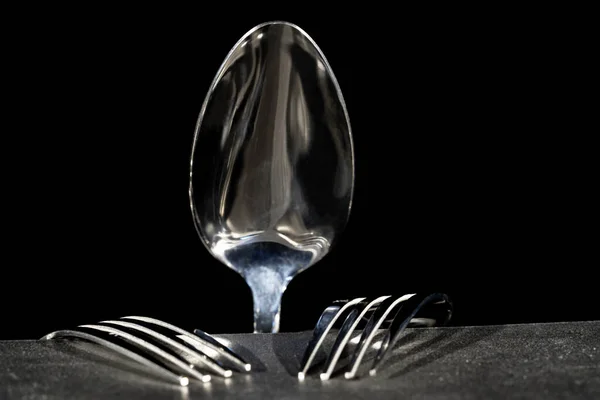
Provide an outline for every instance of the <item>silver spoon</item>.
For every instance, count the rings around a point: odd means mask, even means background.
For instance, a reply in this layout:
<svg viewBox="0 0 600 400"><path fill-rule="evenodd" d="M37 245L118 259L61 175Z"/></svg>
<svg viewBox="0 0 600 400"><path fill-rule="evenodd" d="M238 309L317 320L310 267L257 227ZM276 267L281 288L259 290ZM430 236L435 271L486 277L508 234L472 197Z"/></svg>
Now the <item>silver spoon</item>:
<svg viewBox="0 0 600 400"><path fill-rule="evenodd" d="M288 284L296 275L321 259L344 228L350 213L354 182L354 158L350 124L343 96L329 64L313 40L301 28L286 22L269 22L255 27L243 36L228 54L212 83L201 110L195 132L191 159L189 192L193 219L202 242L213 256L243 276L254 295L254 332L278 332L281 298Z"/></svg>

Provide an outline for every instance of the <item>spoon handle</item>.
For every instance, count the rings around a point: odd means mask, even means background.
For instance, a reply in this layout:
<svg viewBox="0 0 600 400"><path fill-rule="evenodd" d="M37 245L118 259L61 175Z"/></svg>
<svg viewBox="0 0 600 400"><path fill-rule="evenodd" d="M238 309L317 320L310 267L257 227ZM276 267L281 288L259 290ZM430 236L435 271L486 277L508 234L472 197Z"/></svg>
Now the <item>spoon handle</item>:
<svg viewBox="0 0 600 400"><path fill-rule="evenodd" d="M284 276L281 272L271 268L261 267L246 270L243 275L252 292L254 313L254 333L277 333L279 330L281 306L281 300L289 282L290 278Z"/></svg>

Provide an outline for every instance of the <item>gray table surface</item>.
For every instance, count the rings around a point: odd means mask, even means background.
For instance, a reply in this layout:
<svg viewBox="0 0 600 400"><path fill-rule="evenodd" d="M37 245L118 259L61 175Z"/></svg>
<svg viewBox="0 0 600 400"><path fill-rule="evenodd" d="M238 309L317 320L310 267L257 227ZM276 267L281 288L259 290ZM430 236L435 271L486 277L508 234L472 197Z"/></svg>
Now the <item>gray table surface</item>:
<svg viewBox="0 0 600 400"><path fill-rule="evenodd" d="M198 399L202 398L237 399L394 399L405 398L484 399L529 398L550 399L557 398L600 399L600 321L587 322L470 327L409 329L380 373L375 377L346 382L340 375L325 383L311 375L302 383L296 379L299 362L311 332L268 334L232 334L219 336L232 342L236 348L253 362L254 372L249 375L235 375L229 380L214 379L209 383L193 383L187 388L179 387L159 379L142 368L111 353L81 342L43 341L0 341L0 399Z"/></svg>

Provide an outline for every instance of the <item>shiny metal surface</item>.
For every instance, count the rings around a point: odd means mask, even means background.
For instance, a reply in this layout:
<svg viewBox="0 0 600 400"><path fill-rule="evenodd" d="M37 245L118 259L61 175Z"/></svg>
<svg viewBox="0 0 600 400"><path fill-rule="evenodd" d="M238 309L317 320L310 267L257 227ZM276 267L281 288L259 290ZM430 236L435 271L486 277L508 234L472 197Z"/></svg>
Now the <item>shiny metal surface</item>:
<svg viewBox="0 0 600 400"><path fill-rule="evenodd" d="M351 208L354 180L354 165L351 128L343 97L330 65L313 40L297 26L283 22L271 22L257 26L244 35L229 53L213 81L201 110L195 133L190 168L190 201L194 222L204 245L217 259L243 276L254 294L255 332L277 332L279 328L280 301L287 285L295 275L314 264L324 256L346 224Z"/></svg>
<svg viewBox="0 0 600 400"><path fill-rule="evenodd" d="M409 294L401 296L381 296L368 301L364 298L357 298L353 300L336 301L324 310L316 325L311 339L306 348L298 375L299 380L305 380L312 368L317 353L322 350L326 337L340 319L344 320L340 328L334 332L335 340L330 349L325 349L327 360L314 368L323 371L319 374L320 380L329 380L340 362L344 351L351 355L350 362L338 368L344 371L344 378L349 379L357 378L359 368L367 353L376 351L368 374L374 376L387 356L395 346L406 327L445 325L452 316L452 303L445 294L435 293L432 294ZM383 339L376 344L372 343L375 337L383 331ZM361 335L352 338L353 334L362 329Z"/></svg>
<svg viewBox="0 0 600 400"><path fill-rule="evenodd" d="M335 342L324 367L325 372L321 373L320 376L321 380L328 380L334 371L338 361L340 358L344 349L351 338L351 335L368 312L375 309L383 301L392 296L382 296L370 302L361 308L363 310L356 309L352 310L345 320L338 334Z"/></svg>
<svg viewBox="0 0 600 400"><path fill-rule="evenodd" d="M243 371L247 372L251 371L251 364L245 361L242 357L226 346L221 343L215 338L207 333L199 329L195 329L194 334L198 337L193 341L186 340L187 342L200 349L206 352L206 349L210 349L216 352L220 357L225 359L234 365L235 368L239 371ZM190 338L187 334L185 338Z"/></svg>
<svg viewBox="0 0 600 400"><path fill-rule="evenodd" d="M252 369L250 364L236 353L205 332L197 331L195 335L169 323L154 318L137 316L127 316L117 320L109 320L94 324L81 325L75 329L56 331L44 336L40 340L63 339L79 339L94 343L131 359L147 367L151 367L158 375L182 386L188 385L191 380L210 381L213 375L226 379L233 376L233 370L247 373ZM132 346L138 350L132 351Z"/></svg>
<svg viewBox="0 0 600 400"><path fill-rule="evenodd" d="M306 375L327 335L338 319L345 314L347 310L352 308L359 304L366 305L365 298L357 298L352 300L342 300L336 301L330 306L325 309L321 315L313 331L312 337L305 350L298 375L298 380L304 380Z"/></svg>
<svg viewBox="0 0 600 400"><path fill-rule="evenodd" d="M369 373L372 376L376 374L378 368L382 365L385 358L397 342L406 327L408 327L422 308L428 307L429 310L433 310L433 315L428 315L429 318L416 319L415 325L419 326L423 320L428 327L438 323L442 325L446 324L452 316L453 306L447 295L439 293L434 293L427 295L416 295L404 302L400 303L400 307L391 324L384 338L370 370Z"/></svg>
<svg viewBox="0 0 600 400"><path fill-rule="evenodd" d="M189 383L189 378L180 375L164 367L159 363L145 357L143 357L117 344L94 335L88 333L75 330L59 330L44 336L39 340L48 340L64 338L71 339L81 339L88 342L94 343L120 354L134 361L151 368L154 371L168 379L169 382L177 383L182 386L187 386Z"/></svg>
<svg viewBox="0 0 600 400"><path fill-rule="evenodd" d="M115 320L100 321L100 324L107 325L116 325L120 327L124 327L130 330L138 331L149 336L168 349L172 353L176 355L191 366L192 364L196 368L203 369L207 369L225 378L229 378L232 374L231 370L225 369L210 357L205 354L193 350L185 345L174 340L153 330L135 323Z"/></svg>
<svg viewBox="0 0 600 400"><path fill-rule="evenodd" d="M120 319L139 321L164 328L176 334L179 339L191 346L204 353L214 353L213 358L217 359L223 363L230 364L232 368L242 372L249 372L251 369L251 365L235 352L218 341L209 334L197 329L192 334L176 326L154 318L139 316L127 316Z"/></svg>
<svg viewBox="0 0 600 400"><path fill-rule="evenodd" d="M146 340L119 329L106 326L89 324L90 325L82 325L78 327L107 333L115 336L147 353L151 356L161 360L161 361L180 373L184 376L192 377L202 382L209 382L211 379L211 375L203 374L193 368L187 363L182 361L178 358L169 353Z"/></svg>
<svg viewBox="0 0 600 400"><path fill-rule="evenodd" d="M362 361L365 355L370 348L374 338L379 330L390 317L393 319L397 312L399 304L400 304L415 295L410 293L410 295L397 298L391 297L381 303L377 309L372 314L362 331L357 348L353 355L352 359L349 365L348 370L344 375L346 379L351 379L355 378Z"/></svg>

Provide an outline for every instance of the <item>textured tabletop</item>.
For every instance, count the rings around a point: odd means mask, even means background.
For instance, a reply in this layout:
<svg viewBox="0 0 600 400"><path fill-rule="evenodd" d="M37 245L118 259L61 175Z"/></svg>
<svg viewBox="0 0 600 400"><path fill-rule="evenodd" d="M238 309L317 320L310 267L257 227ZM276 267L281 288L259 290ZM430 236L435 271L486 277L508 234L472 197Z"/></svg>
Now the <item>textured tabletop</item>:
<svg viewBox="0 0 600 400"><path fill-rule="evenodd" d="M222 339L230 340L235 348L253 362L254 373L250 375L235 375L229 380L214 379L209 383L194 383L185 389L165 382L132 363L88 344L53 341L0 341L0 399L183 399L215 398L224 399L321 399L474 398L535 398L544 399L559 398L600 399L600 321L588 322L474 327L409 329L384 367L376 377L349 382L338 376L324 383L314 375L301 382L296 379L297 368L310 332L271 334L220 335Z"/></svg>

